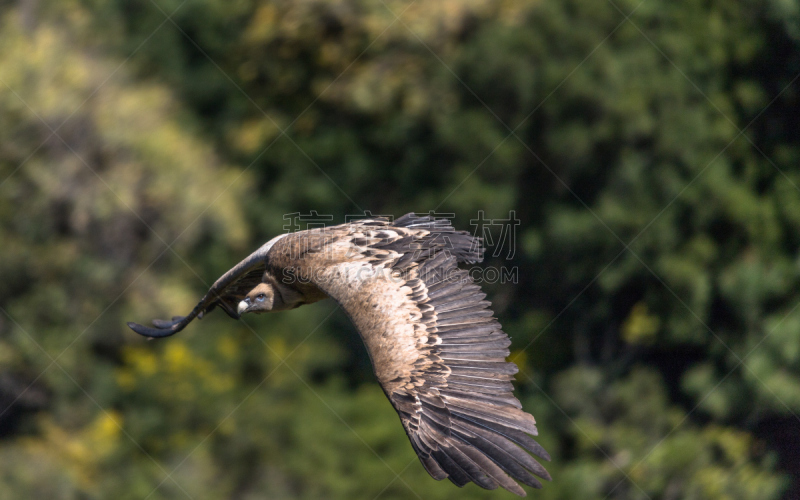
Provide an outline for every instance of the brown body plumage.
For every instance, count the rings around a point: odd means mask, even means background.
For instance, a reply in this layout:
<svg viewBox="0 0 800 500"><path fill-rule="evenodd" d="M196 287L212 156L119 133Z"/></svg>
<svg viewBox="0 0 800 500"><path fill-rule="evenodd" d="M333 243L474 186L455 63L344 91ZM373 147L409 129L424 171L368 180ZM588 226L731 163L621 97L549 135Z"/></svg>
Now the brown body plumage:
<svg viewBox="0 0 800 500"><path fill-rule="evenodd" d="M219 306L234 319L245 313L285 310L330 297L337 301L351 318L367 348L378 380L396 410L413 446L426 470L437 480L448 478L459 487L471 481L488 490L500 486L522 496L526 494L513 479L537 488L542 486L534 475L550 480L548 473L529 453L549 460L548 453L529 436L538 434L534 418L523 410L512 392L511 381L518 368L506 360L510 343L479 288L457 264L480 262L483 251L480 240L460 231L455 231L446 220L408 214L392 222L382 219L367 219L342 225L287 234L274 238L222 276L187 317L153 321L155 329L128 322L133 331L149 337L166 337L183 329L189 322Z"/></svg>

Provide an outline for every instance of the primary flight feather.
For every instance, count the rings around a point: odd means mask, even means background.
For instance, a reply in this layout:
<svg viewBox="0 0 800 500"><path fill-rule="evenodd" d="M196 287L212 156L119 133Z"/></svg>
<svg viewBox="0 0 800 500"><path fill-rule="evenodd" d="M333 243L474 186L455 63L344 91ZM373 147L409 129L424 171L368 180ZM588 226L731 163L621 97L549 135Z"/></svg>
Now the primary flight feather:
<svg viewBox="0 0 800 500"><path fill-rule="evenodd" d="M548 472L530 454L549 460L547 452L530 436L538 434L535 421L514 396L511 381L518 368L506 359L510 342L477 284L456 264L481 262L483 251L480 239L453 228L447 220L411 214L391 222L383 218L366 219L340 225L276 236L218 279L188 316L153 321L154 328L128 322L133 331L148 337L167 337L218 306L236 320L243 314L286 310L330 297L339 303L352 320L366 346L378 381L396 410L413 447L427 472L437 480L447 478L459 487L471 482L489 490L500 486L523 497L526 493L515 481L540 489L538 477L550 480Z"/></svg>

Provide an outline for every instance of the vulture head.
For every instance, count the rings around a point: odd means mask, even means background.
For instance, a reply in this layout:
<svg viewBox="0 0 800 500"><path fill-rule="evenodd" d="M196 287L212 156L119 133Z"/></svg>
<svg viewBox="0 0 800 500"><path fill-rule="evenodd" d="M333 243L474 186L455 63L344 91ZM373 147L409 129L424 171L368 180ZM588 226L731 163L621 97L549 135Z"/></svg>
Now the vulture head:
<svg viewBox="0 0 800 500"><path fill-rule="evenodd" d="M237 311L240 316L245 313L261 313L275 311L279 311L296 308L304 303L302 294L287 286L282 285L274 281L270 280L270 282L262 282L248 292L244 299L240 301L237 307Z"/></svg>

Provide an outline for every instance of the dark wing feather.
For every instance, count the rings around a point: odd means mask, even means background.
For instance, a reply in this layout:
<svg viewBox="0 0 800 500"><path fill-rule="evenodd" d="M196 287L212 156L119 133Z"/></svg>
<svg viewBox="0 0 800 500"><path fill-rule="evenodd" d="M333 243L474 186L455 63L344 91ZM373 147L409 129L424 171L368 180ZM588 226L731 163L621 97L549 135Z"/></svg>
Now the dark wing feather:
<svg viewBox="0 0 800 500"><path fill-rule="evenodd" d="M413 223L407 215L387 227L355 224L328 229L326 238L311 233L277 243L270 257L270 266L289 267L297 277L308 279L343 306L367 346L378 379L397 412L413 446L427 472L437 480L447 478L460 487L471 481L488 490L500 486L521 496L526 494L515 481L541 488L537 476L549 480L549 474L530 454L549 460L547 453L530 437L537 434L534 417L523 411L519 402L513 395L511 381L518 367L506 361L510 341L495 318L483 294L456 262L479 260L482 250L479 240L448 227L447 240L439 238L446 225L429 220ZM311 249L298 257L297 247Z"/></svg>
<svg viewBox="0 0 800 500"><path fill-rule="evenodd" d="M516 365L505 361L510 341L493 315L485 296L464 271L457 268L454 258L445 254L439 254L403 272L417 275L427 289L437 290L418 302L421 307L432 306L435 315L427 321L428 346L424 347L425 357L436 362L417 376L426 383L414 388L417 393L423 390L437 393L444 403L450 422L449 438L427 447L415 447L423 463L430 472L429 462L433 461L450 474L453 482L460 485L465 477L453 466L457 466L474 482L485 488L498 485L521 496L525 493L513 480L539 489L542 485L535 476L550 480L549 474L530 454L549 460L549 455L529 436L538 434L533 417L523 411L519 402L513 395L511 381L517 370ZM413 413L395 406L409 434L430 432L424 417L429 407L423 404L414 409ZM467 468L465 464L477 465L485 476ZM431 376L437 372L444 381L436 383ZM402 393L402 389L388 395L394 403L394 395Z"/></svg>
<svg viewBox="0 0 800 500"><path fill-rule="evenodd" d="M266 266L267 254L274 243L286 235L281 235L265 244L227 272L215 282L201 300L187 316L174 316L171 321L157 319L152 321L154 328L131 322L127 323L130 328L142 335L155 338L170 336L182 330L196 317L201 317L219 305L229 316L238 319L236 308L239 301L255 286L261 282Z"/></svg>
<svg viewBox="0 0 800 500"><path fill-rule="evenodd" d="M389 245L404 255L394 266L401 268L408 265L414 261L422 261L426 256L420 250L424 248L434 247L434 252L429 252L428 255L442 251L455 257L457 261L471 264L482 261L484 249L482 243L482 238L471 236L468 232L455 230L447 219L437 219L429 215L419 216L413 213L409 213L393 221L391 225L397 228L407 228L413 231L407 237L392 241Z"/></svg>

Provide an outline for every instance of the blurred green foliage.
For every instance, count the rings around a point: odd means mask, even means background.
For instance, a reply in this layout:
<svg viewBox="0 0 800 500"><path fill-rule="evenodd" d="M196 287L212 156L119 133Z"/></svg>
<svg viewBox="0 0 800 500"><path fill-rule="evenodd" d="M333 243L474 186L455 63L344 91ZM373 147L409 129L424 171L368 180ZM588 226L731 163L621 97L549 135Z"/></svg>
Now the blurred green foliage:
<svg viewBox="0 0 800 500"><path fill-rule="evenodd" d="M175 338L147 343L126 328L124 322L187 312L212 281L262 242L283 230L284 214L315 210L338 221L358 213L452 212L463 229L483 211L488 218L520 217L513 260L491 257L487 265L519 268L519 283L484 284L511 339L521 401L537 418L554 480L532 496L551 499L768 499L800 496L800 230L800 8L796 2L437 0L427 2L343 0L152 0L21 0L0 5L0 500L26 498L233 498L511 498L511 494L434 482L419 465L392 408L373 379L365 351L341 311L329 302L238 323L214 313Z"/></svg>

